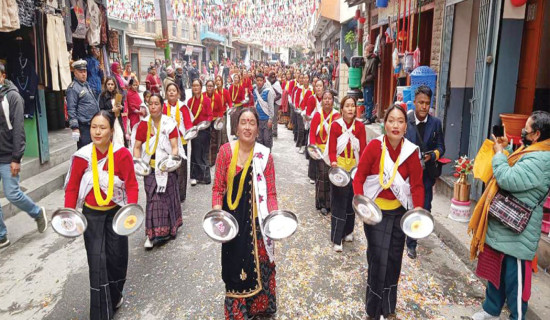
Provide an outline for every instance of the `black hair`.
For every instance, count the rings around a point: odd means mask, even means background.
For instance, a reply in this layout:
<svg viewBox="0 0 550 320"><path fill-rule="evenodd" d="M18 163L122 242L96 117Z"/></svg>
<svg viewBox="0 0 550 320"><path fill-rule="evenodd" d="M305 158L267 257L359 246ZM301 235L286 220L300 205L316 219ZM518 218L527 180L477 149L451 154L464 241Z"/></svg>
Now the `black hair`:
<svg viewBox="0 0 550 320"><path fill-rule="evenodd" d="M214 80L209 79L209 80L206 81L205 86L208 86L208 83L211 82L212 82L213 87L215 87L216 86Z"/></svg>
<svg viewBox="0 0 550 320"><path fill-rule="evenodd" d="M0 74L6 74L6 72L4 64L0 63Z"/></svg>
<svg viewBox="0 0 550 320"><path fill-rule="evenodd" d="M353 100L355 107L357 102L357 101L355 97L349 95L345 95L347 96L344 96L340 103L340 110L343 110L344 106L346 101L350 99Z"/></svg>
<svg viewBox="0 0 550 320"><path fill-rule="evenodd" d="M393 105L389 107L386 111L384 118L384 123L386 123L390 113L394 110L398 110L402 112L404 115L406 121L407 117L407 112L401 105L397 104L393 104Z"/></svg>
<svg viewBox="0 0 550 320"><path fill-rule="evenodd" d="M417 88L415 91L415 99L419 94L423 94L429 97L429 99L431 99L433 94L431 88L425 85L422 85L418 87Z"/></svg>
<svg viewBox="0 0 550 320"><path fill-rule="evenodd" d="M540 137L538 141L542 141L550 139L550 113L546 111L536 111L531 114L530 118L532 119L532 125L531 125L533 132L540 131Z"/></svg>
<svg viewBox="0 0 550 320"><path fill-rule="evenodd" d="M157 97L159 99L161 106L164 105L164 100L162 96L158 93L153 93L150 98L150 99L154 97Z"/></svg>
<svg viewBox="0 0 550 320"><path fill-rule="evenodd" d="M243 114L247 112L249 112L253 114L256 120L256 122L259 126L259 116L257 111L256 108L245 107L240 110L240 111L237 118L237 124L240 123L240 119Z"/></svg>
<svg viewBox="0 0 550 320"><path fill-rule="evenodd" d="M180 90L177 84L173 82L171 82L166 86L165 91L167 92L169 87L174 86L179 94Z"/></svg>
<svg viewBox="0 0 550 320"><path fill-rule="evenodd" d="M151 95L153 93L149 90L145 90L143 93L143 95L144 99L147 95Z"/></svg>
<svg viewBox="0 0 550 320"><path fill-rule="evenodd" d="M333 100L334 103L335 97L334 93L330 90L326 89L324 89L322 94L321 97L324 98L325 94L330 94Z"/></svg>
<svg viewBox="0 0 550 320"><path fill-rule="evenodd" d="M260 78L265 80L265 76L261 73L259 73L254 77L256 78Z"/></svg>
<svg viewBox="0 0 550 320"><path fill-rule="evenodd" d="M114 89L112 95L116 95L116 94L120 93L118 89L118 83L115 77L111 76L107 76L105 79L103 86L103 92L101 93L105 94L108 92L107 87L107 82L112 81L114 82ZM109 94L111 94L110 92Z"/></svg>
<svg viewBox="0 0 550 320"><path fill-rule="evenodd" d="M94 118L101 116L107 119L109 123L110 127L110 129L113 129L114 127L114 122L115 120L113 116L110 111L105 110L101 110L94 114L90 122L90 123L92 122Z"/></svg>
<svg viewBox="0 0 550 320"><path fill-rule="evenodd" d="M200 79L196 78L198 79L194 79L191 84L192 86L194 82L198 82L200 85L202 89L203 83Z"/></svg>
<svg viewBox="0 0 550 320"><path fill-rule="evenodd" d="M314 86L318 83L317 82L321 81L323 85L323 89L325 84L324 81L321 79L317 78L317 79L314 83L313 82Z"/></svg>

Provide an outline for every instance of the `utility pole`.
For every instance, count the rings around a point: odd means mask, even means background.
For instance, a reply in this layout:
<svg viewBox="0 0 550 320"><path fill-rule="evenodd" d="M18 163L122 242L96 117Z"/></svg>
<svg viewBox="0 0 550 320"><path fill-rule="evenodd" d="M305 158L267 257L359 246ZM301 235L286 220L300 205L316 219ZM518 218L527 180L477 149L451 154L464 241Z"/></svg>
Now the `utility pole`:
<svg viewBox="0 0 550 320"><path fill-rule="evenodd" d="M168 23L167 19L166 6L166 0L159 0L159 6L160 10L161 22L162 33L163 39L167 40L164 48L165 60L167 61L168 65L171 65L171 53L169 41Z"/></svg>

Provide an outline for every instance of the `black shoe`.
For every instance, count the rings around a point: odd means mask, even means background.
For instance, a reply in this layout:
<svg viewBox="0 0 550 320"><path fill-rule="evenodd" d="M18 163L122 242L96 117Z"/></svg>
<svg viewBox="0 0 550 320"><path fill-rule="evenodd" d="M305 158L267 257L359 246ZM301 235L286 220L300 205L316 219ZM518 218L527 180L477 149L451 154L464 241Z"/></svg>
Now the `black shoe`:
<svg viewBox="0 0 550 320"><path fill-rule="evenodd" d="M0 240L0 248L3 248L9 246L11 244L8 238L6 237L1 239Z"/></svg>
<svg viewBox="0 0 550 320"><path fill-rule="evenodd" d="M363 124L368 125L372 124L372 121L369 119L367 119L363 121Z"/></svg>
<svg viewBox="0 0 550 320"><path fill-rule="evenodd" d="M416 259L417 257L417 255L416 248L408 248L407 246L407 256L411 259Z"/></svg>
<svg viewBox="0 0 550 320"><path fill-rule="evenodd" d="M323 216L327 216L328 214L328 210L326 208L322 208L320 211Z"/></svg>

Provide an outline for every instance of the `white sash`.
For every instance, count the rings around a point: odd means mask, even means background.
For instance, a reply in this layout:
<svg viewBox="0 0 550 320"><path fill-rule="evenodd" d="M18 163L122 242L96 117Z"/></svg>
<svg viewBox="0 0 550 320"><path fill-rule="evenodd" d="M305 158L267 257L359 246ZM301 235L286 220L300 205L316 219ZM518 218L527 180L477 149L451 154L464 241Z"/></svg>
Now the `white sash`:
<svg viewBox="0 0 550 320"><path fill-rule="evenodd" d="M65 182L64 189L66 189L70 176L74 159L76 157L82 158L88 162L88 166L81 179L76 208L82 208L86 197L93 188L93 175L91 163L92 163L92 150L93 142L79 149L72 157L71 164ZM114 185L112 201L118 205L123 206L127 204L127 198L125 184L116 174L114 177ZM98 161L98 168L100 189L106 194L108 193L108 188L109 180L108 171L103 170L105 163L108 158L108 156ZM122 148L122 146L114 143L113 148L113 155Z"/></svg>
<svg viewBox="0 0 550 320"><path fill-rule="evenodd" d="M257 100L264 113L270 117L270 115L268 111L269 109L268 103L264 100L257 88L253 90L255 91ZM266 88L265 90L270 90ZM262 92L263 94L263 91Z"/></svg>
<svg viewBox="0 0 550 320"><path fill-rule="evenodd" d="M266 168L270 152L269 148L266 147L259 143L255 143L253 161L253 181L255 200L260 228L263 235L263 239L270 261L274 262L274 241L266 236L263 229L263 220L270 214L267 205L267 185L264 173L265 168Z"/></svg>
<svg viewBox="0 0 550 320"><path fill-rule="evenodd" d="M405 181L397 170L396 176L390 188L396 197L405 209L409 210L413 208L411 189L408 177ZM383 189L379 182L379 174L368 176L364 184L363 189L365 195L373 200L377 198L380 193ZM401 166L419 147L406 139L404 139L399 158L399 162L398 166ZM386 183L390 180L395 162L391 158L389 154L388 145L386 148L384 163L384 183ZM380 141L383 141L384 135L375 138Z"/></svg>
<svg viewBox="0 0 550 320"><path fill-rule="evenodd" d="M8 100L7 95L5 95L1 103L2 105L2 110L3 108L5 118L7 123L8 129L8 130L12 130L13 129L10 118L10 113Z"/></svg>
<svg viewBox="0 0 550 320"><path fill-rule="evenodd" d="M343 118L338 118L335 122L340 125L342 129L342 133L337 139L337 156L341 154L347 147L348 143L350 143L353 151L356 162L358 162L360 158L359 159L360 153L360 146L359 139L355 137L352 129L355 124L355 118L350 129L348 129L345 123ZM325 162L330 166L330 161L328 156L330 137L329 137L325 148L324 157Z"/></svg>
<svg viewBox="0 0 550 320"><path fill-rule="evenodd" d="M332 109L329 115L324 119L323 123L320 123L316 130L316 135L319 135L320 131L321 125L323 126L326 133L328 135L330 131L330 126L329 122L330 118L334 116L334 114L338 114L338 112L336 110ZM322 108L319 114L322 115ZM327 142L328 144L328 139Z"/></svg>

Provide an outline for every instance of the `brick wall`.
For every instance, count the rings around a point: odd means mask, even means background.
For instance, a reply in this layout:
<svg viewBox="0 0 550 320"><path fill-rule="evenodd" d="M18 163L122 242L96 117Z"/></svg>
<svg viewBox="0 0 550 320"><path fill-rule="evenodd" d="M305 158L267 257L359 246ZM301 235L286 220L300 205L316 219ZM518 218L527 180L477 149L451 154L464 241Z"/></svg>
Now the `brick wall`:
<svg viewBox="0 0 550 320"><path fill-rule="evenodd" d="M432 36L431 53L430 67L437 73L439 73L440 66L441 48L442 43L441 43L444 21L445 1L435 1Z"/></svg>

